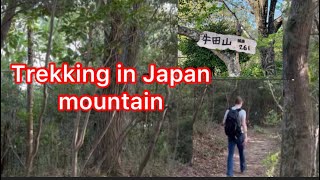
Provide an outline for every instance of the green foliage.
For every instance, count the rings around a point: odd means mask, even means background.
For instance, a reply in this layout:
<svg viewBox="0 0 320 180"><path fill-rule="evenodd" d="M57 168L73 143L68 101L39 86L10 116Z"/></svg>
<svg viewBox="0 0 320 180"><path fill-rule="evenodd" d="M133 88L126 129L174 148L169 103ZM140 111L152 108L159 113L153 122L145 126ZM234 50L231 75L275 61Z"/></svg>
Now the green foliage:
<svg viewBox="0 0 320 180"><path fill-rule="evenodd" d="M265 133L265 129L264 131L263 127L256 125L253 126L254 131L259 133L264 134Z"/></svg>
<svg viewBox="0 0 320 180"><path fill-rule="evenodd" d="M168 156L169 158L170 153L168 144L167 140L168 136L163 132L159 135L156 145L156 148L154 154L157 158L162 159L167 159Z"/></svg>
<svg viewBox="0 0 320 180"><path fill-rule="evenodd" d="M215 2L212 0L199 0L195 1L183 0L179 0L179 9L178 11L179 23L187 24L190 23L194 24L196 28L200 28L204 25L202 24L206 24L211 21L210 20L210 16L220 11L226 7L219 5Z"/></svg>
<svg viewBox="0 0 320 180"><path fill-rule="evenodd" d="M182 66L187 67L203 67L216 68L217 73L218 72L222 72L227 71L227 68L223 62L223 61L213 54L210 50L197 46L196 44L197 43L192 40L186 39L187 40L182 40L179 45L180 45L179 48L182 53L187 56L187 60L183 62Z"/></svg>
<svg viewBox="0 0 320 180"><path fill-rule="evenodd" d="M7 45L1 50L1 54L2 58L5 58L9 60L9 61L18 62L20 63L25 61L27 56L26 49L27 51L27 37L25 33L25 29L24 29L26 25L24 21L18 20L15 22L16 26L12 31L9 31L7 41Z"/></svg>
<svg viewBox="0 0 320 180"><path fill-rule="evenodd" d="M175 160L177 160L182 163L188 163L192 161L193 143L192 137L193 131L193 126L191 113L187 115L181 115L184 117L178 117L179 119L179 123L177 124L178 128L178 135L179 135L175 141L177 143L173 144L173 145L176 150L176 154L174 154L175 158Z"/></svg>
<svg viewBox="0 0 320 180"><path fill-rule="evenodd" d="M270 110L265 118L264 124L265 123L266 125L273 126L280 124L278 123L281 122L281 115L276 112L277 111L271 110Z"/></svg>
<svg viewBox="0 0 320 180"><path fill-rule="evenodd" d="M250 64L250 66L243 68L241 72L241 76L244 77L262 77L264 76L264 72L260 65L261 64Z"/></svg>
<svg viewBox="0 0 320 180"><path fill-rule="evenodd" d="M179 23L187 24L201 31L207 30L225 34L235 34L234 20L221 3L213 0L180 1L179 12L176 12L174 0L149 1L137 0L100 1L93 0L82 1L76 1L58 0L57 13L55 17L54 31L50 61L58 63L67 62L72 65L76 62L86 62L88 49L92 44L92 66L97 67L101 65L102 60L109 49L115 49L120 53L127 53L121 44L128 41L128 37L115 38L123 42L113 42L107 38L110 34L112 23L116 23L121 31L126 31L135 24L141 37L138 47L138 60L137 68L139 73L145 71L148 64L152 62L160 66L171 66L176 65L177 36L175 30L177 22L176 13L180 19ZM191 162L193 155L193 133L206 134L211 129L210 122L220 122L227 107L231 105L233 97L238 94L245 98L245 107L256 132L265 133L262 124L275 125L281 120L281 116L275 111L276 107L270 93L264 86L262 81L229 81L214 81L205 94L203 104L198 105L205 85L180 85L171 90L172 103L176 103L167 110L176 112L167 114L152 155L145 170L143 175L158 176L168 175L173 161L185 163ZM11 62L27 62L27 25L32 26L35 57L35 64L42 66L47 48L52 1L44 1L31 8L27 3L19 5L19 12L15 17L1 54L1 123L10 123L12 127L9 134L12 139L12 149L8 150L9 162L3 174L13 176L24 175L24 168L19 158L24 162L26 151L26 122L28 118L26 108L26 85L18 85L13 82L13 74L7 71ZM79 94L80 85L48 85L49 98L40 140L39 151L35 159L33 175L65 176L70 174L70 150L76 112L57 112L57 94ZM125 172L132 176L144 157L153 138L155 126L162 117L162 113L156 112L124 113L122 121L126 126L127 120L136 119L138 124L132 128L124 141L121 151L121 165ZM227 76L227 69L224 63L208 49L198 47L193 41L180 37L179 49L188 59L179 63L183 67L195 67L206 66L215 69L216 75ZM78 154L80 167L88 151L92 148L92 144L99 133L95 127L98 122L103 120L104 114L92 111L83 145ZM240 59L243 75L249 77L263 77L258 55L248 55L240 52ZM318 43L313 41L310 55L309 74L313 95L317 96L319 65ZM275 46L277 69L281 70L282 60L281 56L282 50L281 38L283 32L281 31L261 41L258 45L263 46L269 45L271 39L276 39ZM38 119L42 106L42 85L34 84L34 133L38 127ZM147 88L154 93L164 94L166 87L159 85L143 85L139 83L135 86L128 86L128 90L138 92ZM273 168L278 161L278 154L271 154L264 162L268 169L270 177L274 172ZM216 145L225 147L225 139L214 139ZM86 94L93 94L93 88L90 84L84 87ZM197 124L192 124L196 108L200 108L195 120ZM135 4L142 5L137 11L132 10ZM282 86L277 83L274 89L280 91ZM92 29L92 43L89 42L89 33ZM86 115L84 113L81 117L81 126ZM225 51L230 53L234 51Z"/></svg>
<svg viewBox="0 0 320 180"><path fill-rule="evenodd" d="M279 158L280 152L275 152L277 153L269 153L269 155L262 161L264 165L267 169L266 175L269 177L272 177L276 175L275 173L277 168L279 164Z"/></svg>

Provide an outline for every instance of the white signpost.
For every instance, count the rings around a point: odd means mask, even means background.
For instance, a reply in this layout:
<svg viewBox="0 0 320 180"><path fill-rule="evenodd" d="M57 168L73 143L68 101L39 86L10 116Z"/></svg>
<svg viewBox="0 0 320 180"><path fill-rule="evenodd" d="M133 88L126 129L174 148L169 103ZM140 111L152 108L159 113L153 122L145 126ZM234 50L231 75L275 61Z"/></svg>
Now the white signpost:
<svg viewBox="0 0 320 180"><path fill-rule="evenodd" d="M200 39L197 43L198 46L207 48L208 49L216 49L223 50L228 49L233 50L238 52L242 52L250 54L255 54L257 44L256 41L250 39L246 39L240 36L232 35L227 35L219 34L212 32L205 31L200 35Z"/></svg>

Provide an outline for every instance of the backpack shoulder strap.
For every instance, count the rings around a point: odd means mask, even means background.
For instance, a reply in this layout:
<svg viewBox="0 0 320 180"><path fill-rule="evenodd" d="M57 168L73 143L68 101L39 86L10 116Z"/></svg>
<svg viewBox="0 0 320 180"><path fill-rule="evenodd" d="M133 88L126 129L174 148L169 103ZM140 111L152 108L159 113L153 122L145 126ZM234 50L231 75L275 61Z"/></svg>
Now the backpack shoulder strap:
<svg viewBox="0 0 320 180"><path fill-rule="evenodd" d="M243 109L240 108L236 110L238 111L239 112Z"/></svg>

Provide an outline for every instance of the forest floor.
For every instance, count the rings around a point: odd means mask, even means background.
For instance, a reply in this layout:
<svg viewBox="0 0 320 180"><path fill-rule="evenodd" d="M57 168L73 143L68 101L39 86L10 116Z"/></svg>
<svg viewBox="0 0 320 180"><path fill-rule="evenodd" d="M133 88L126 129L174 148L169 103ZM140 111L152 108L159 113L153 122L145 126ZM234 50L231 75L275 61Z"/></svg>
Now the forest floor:
<svg viewBox="0 0 320 180"><path fill-rule="evenodd" d="M190 176L207 177L211 176L218 177L225 177L226 171L227 146L227 142L223 127L219 126L220 127L211 127L207 133L197 133L194 139L194 148L193 161L191 165L183 165L178 168L173 175L176 176L183 176L192 177ZM245 148L245 152L247 169L244 173L240 173L239 159L237 147L235 150L234 163L234 176L243 177L262 177L268 176L267 171L278 171L273 166L269 167L269 162L266 163L266 159L272 154L279 152L280 146L279 130L272 128L250 128L248 131L249 140Z"/></svg>

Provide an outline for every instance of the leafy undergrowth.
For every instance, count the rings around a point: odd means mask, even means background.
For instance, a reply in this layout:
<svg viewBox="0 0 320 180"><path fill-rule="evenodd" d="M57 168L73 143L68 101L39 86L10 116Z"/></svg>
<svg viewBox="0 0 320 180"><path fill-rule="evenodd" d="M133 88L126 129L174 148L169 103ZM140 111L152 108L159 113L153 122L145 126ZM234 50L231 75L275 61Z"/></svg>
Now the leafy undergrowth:
<svg viewBox="0 0 320 180"><path fill-rule="evenodd" d="M213 127L207 131L207 133L198 133L194 135L193 142L194 147L193 154L193 159L191 164L187 165L182 165L171 175L176 176L198 176L203 177L210 176L214 176L217 174L221 173L221 167L225 165L221 163L221 158L221 154L225 151L226 143L225 138L220 129L222 127Z"/></svg>

